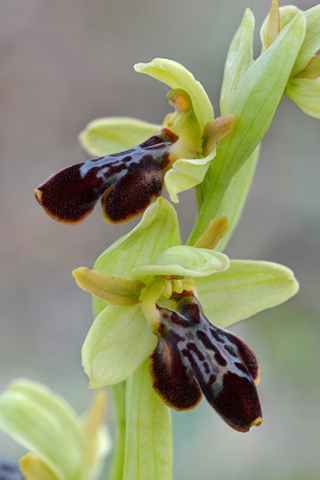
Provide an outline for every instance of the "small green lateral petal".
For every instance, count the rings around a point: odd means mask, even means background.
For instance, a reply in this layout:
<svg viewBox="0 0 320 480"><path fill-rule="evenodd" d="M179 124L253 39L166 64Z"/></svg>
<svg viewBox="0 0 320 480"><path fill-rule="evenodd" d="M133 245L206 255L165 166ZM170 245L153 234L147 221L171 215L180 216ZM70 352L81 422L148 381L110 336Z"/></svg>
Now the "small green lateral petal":
<svg viewBox="0 0 320 480"><path fill-rule="evenodd" d="M152 124L144 121L128 117L108 117L94 120L88 124L84 130L79 135L79 141L86 152L92 155L99 157L119 152L130 148L141 143L161 130L161 125Z"/></svg>
<svg viewBox="0 0 320 480"><path fill-rule="evenodd" d="M320 81L313 80L305 78L292 78L288 83L287 90L287 94L298 106L303 112L315 118L320 119Z"/></svg>
<svg viewBox="0 0 320 480"><path fill-rule="evenodd" d="M319 51L320 47L320 4L310 9L305 12L306 22L306 31L305 38L292 71L292 77L302 71L306 66L314 55Z"/></svg>
<svg viewBox="0 0 320 480"><path fill-rule="evenodd" d="M33 454L29 453L20 459L20 468L26 480L61 480L40 458Z"/></svg>
<svg viewBox="0 0 320 480"><path fill-rule="evenodd" d="M178 88L187 92L191 99L195 114L202 130L206 124L214 118L213 108L207 94L202 86L187 69L177 62L162 58L156 58L149 63L137 63L134 67L137 72L144 73L149 75L166 84L172 88Z"/></svg>
<svg viewBox="0 0 320 480"><path fill-rule="evenodd" d="M138 277L149 275L180 276L203 277L227 269L229 265L229 260L227 256L223 254L207 249L190 247L191 246L177 246L168 249L161 253L155 261L153 265L146 265L136 269L134 274Z"/></svg>
<svg viewBox="0 0 320 480"><path fill-rule="evenodd" d="M97 260L93 269L110 275L134 279L133 271L137 268L143 265L152 263L159 255L164 250L172 246L180 244L180 239L179 226L176 212L172 205L165 199L160 198L148 208L144 214L139 224L130 232L121 238L108 248ZM97 315L105 306L105 302L99 299L94 299L95 310ZM156 241L150 241L150 239L156 239Z"/></svg>
<svg viewBox="0 0 320 480"><path fill-rule="evenodd" d="M108 306L97 316L87 336L82 349L82 361L84 369L90 379L90 388L96 389L108 385L116 384L126 379L149 357L156 346L157 340L156 336L152 334L150 329L139 305L132 307L128 307Z"/></svg>
<svg viewBox="0 0 320 480"><path fill-rule="evenodd" d="M231 43L228 53L225 65L223 80L220 98L220 109L222 115L226 115L228 112L230 102L233 94L241 78L253 61L252 45L253 41L254 17L250 9L247 8L241 23Z"/></svg>
<svg viewBox="0 0 320 480"><path fill-rule="evenodd" d="M151 377L149 371L149 362L147 361L126 381L126 453L123 480L170 480L172 467L172 447L170 410L155 393L152 387Z"/></svg>
<svg viewBox="0 0 320 480"><path fill-rule="evenodd" d="M141 291L145 286L143 282L136 280L129 280L117 277L113 277L97 271L89 269L85 267L80 267L72 272L72 273L76 280L78 286L110 304L121 306L132 306L138 304Z"/></svg>
<svg viewBox="0 0 320 480"><path fill-rule="evenodd" d="M289 6L284 6L279 8L280 16L280 31L282 30L292 21L299 11L298 7L291 5L287 5ZM261 27L260 32L260 36L263 47L262 50L263 52L267 47L267 33L268 27L269 15L267 15Z"/></svg>
<svg viewBox="0 0 320 480"><path fill-rule="evenodd" d="M175 162L170 170L166 172L164 179L165 186L170 196L170 200L177 204L179 200L177 194L194 187L202 182L207 172L211 162L215 156L216 152L215 147L208 156L202 159L180 159Z"/></svg>
<svg viewBox="0 0 320 480"><path fill-rule="evenodd" d="M281 265L269 262L247 261L235 260L230 262L229 269L216 275L211 275L210 277L197 279L196 283L200 302L202 304L205 314L212 323L220 327L224 328L243 319L251 316L258 312L285 302L298 291L299 286L292 271L286 267Z"/></svg>
<svg viewBox="0 0 320 480"><path fill-rule="evenodd" d="M85 457L85 446L80 423L70 406L48 389L39 384L26 380L20 380L12 383L9 387L0 397L0 429L12 437L20 444L40 458L60 480L81 478L83 462Z"/></svg>

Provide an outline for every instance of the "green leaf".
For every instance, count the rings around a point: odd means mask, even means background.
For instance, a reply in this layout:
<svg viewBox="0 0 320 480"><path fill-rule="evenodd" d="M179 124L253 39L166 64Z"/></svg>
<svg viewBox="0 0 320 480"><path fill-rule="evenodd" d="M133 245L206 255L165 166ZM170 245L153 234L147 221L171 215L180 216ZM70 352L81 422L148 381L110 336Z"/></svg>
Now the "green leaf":
<svg viewBox="0 0 320 480"><path fill-rule="evenodd" d="M88 124L84 130L79 135L79 140L82 146L90 155L97 156L104 156L126 150L143 142L161 130L162 126L136 119L127 117L108 117L94 120Z"/></svg>
<svg viewBox="0 0 320 480"><path fill-rule="evenodd" d="M269 262L247 261L235 260L230 262L230 266L228 270L205 278L200 278L196 280L197 288L200 302L204 310L205 314L212 323L223 328L263 310L283 303L298 291L299 286L291 270L281 265Z"/></svg>
<svg viewBox="0 0 320 480"><path fill-rule="evenodd" d="M184 90L189 95L192 102L193 108L201 129L202 131L206 124L214 118L213 108L209 99L205 91L200 82L196 81L194 77L187 69L177 62L162 58L156 58L149 63L139 63L134 66L135 70L138 72L147 74L168 85L172 88L178 88Z"/></svg>
<svg viewBox="0 0 320 480"><path fill-rule="evenodd" d="M157 342L156 336L152 334L149 326L141 310L140 304L132 307L128 307L108 306L98 315L88 333L82 349L82 362L86 373L90 379L90 388L98 388L108 385L112 385L121 382L127 378L149 357L156 346Z"/></svg>
<svg viewBox="0 0 320 480"><path fill-rule="evenodd" d="M149 275L188 276L194 277L207 276L228 268L229 264L229 260L227 256L209 249L197 248L189 246L176 246L168 249L163 252L158 256L153 265L146 265L136 269L134 273L137 277Z"/></svg>
<svg viewBox="0 0 320 480"><path fill-rule="evenodd" d="M254 176L255 170L258 160L260 149L260 144L254 151L245 163L233 177L220 205L217 212L217 217L228 217L229 229L226 235L221 240L215 249L217 251L222 251L224 250L236 227L242 213L251 185Z"/></svg>
<svg viewBox="0 0 320 480"><path fill-rule="evenodd" d="M305 78L292 78L288 83L287 90L287 94L299 107L303 112L313 117L320 119L320 82L318 81Z"/></svg>
<svg viewBox="0 0 320 480"><path fill-rule="evenodd" d="M149 369L148 361L146 361L134 375L127 380L126 385L126 423L127 427L126 442L126 452L124 473L123 480L171 480L172 456L172 446L170 413L169 409L156 394L153 389Z"/></svg>
<svg viewBox="0 0 320 480"><path fill-rule="evenodd" d="M304 69L311 59L318 51L320 48L320 4L310 9L305 12L306 22L306 29L305 38L302 45L292 71L292 77L296 76L300 72Z"/></svg>
<svg viewBox="0 0 320 480"><path fill-rule="evenodd" d="M281 100L294 63L304 38L305 30L305 16L299 12L293 20L280 34L274 43L252 64L241 79L230 104L229 112L236 115L235 123L230 133L219 141L217 148L217 154L212 166L207 173L208 182L215 187L208 190L195 227L188 242L193 245L203 233L212 219L216 216L219 206L234 174L238 171L257 146L269 128L276 110Z"/></svg>
<svg viewBox="0 0 320 480"><path fill-rule="evenodd" d="M80 422L69 405L42 385L26 380L20 380L12 383L9 387L0 397L0 428L28 450L29 450L42 460L60 480L81 478L83 462L86 458L85 444L82 434Z"/></svg>
<svg viewBox="0 0 320 480"><path fill-rule="evenodd" d="M152 263L159 255L164 250L172 246L180 244L180 239L179 226L176 212L172 205L165 199L159 198L156 202L151 205L145 212L139 224L130 232L121 238L108 248L98 259L95 264L94 269L109 275L123 277L130 279L134 279L133 271L137 268L143 265ZM94 298L94 304L96 315L107 305L101 299ZM149 241L152 239L156 239L156 241Z"/></svg>
<svg viewBox="0 0 320 480"><path fill-rule="evenodd" d="M252 45L253 41L254 17L250 9L247 8L241 23L231 43L228 53L225 65L223 80L220 98L220 105L221 115L225 115L228 113L230 101L234 93L241 78L253 61Z"/></svg>

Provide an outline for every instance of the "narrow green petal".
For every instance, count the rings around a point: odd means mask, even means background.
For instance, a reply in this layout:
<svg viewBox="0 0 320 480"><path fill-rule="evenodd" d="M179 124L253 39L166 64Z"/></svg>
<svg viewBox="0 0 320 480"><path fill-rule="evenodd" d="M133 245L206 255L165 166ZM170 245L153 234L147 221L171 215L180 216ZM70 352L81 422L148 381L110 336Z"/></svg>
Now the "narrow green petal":
<svg viewBox="0 0 320 480"><path fill-rule="evenodd" d="M141 291L145 286L145 284L138 280L129 280L117 277L113 277L97 271L89 269L85 267L80 267L72 272L72 273L76 280L78 286L99 298L113 305L124 306L132 306L138 304Z"/></svg>
<svg viewBox="0 0 320 480"><path fill-rule="evenodd" d="M221 240L216 248L216 251L222 251L224 250L236 227L242 213L252 182L258 160L260 149L260 144L254 151L244 164L234 176L231 181L229 186L224 196L217 212L218 217L224 216L228 218L229 225L229 229L225 236Z"/></svg>
<svg viewBox="0 0 320 480"><path fill-rule="evenodd" d="M156 58L149 63L139 63L134 66L135 70L138 72L147 74L168 85L172 88L178 88L187 92L191 99L195 114L202 130L207 123L213 119L214 115L211 103L205 91L200 82L196 81L194 77L187 69L177 62L162 58Z"/></svg>
<svg viewBox="0 0 320 480"><path fill-rule="evenodd" d="M228 268L229 264L229 258L225 255L208 249L198 248L187 246L178 246L167 249L158 256L153 265L146 265L136 269L135 273L137 277L149 275L184 276L198 277L207 276Z"/></svg>
<svg viewBox="0 0 320 480"><path fill-rule="evenodd" d="M153 335L141 310L141 307L138 305L133 307L128 307L108 306L98 315L88 333L82 349L82 361L84 369L90 379L90 388L98 388L108 385L116 384L126 379L149 357L156 346L157 341L156 336Z"/></svg>
<svg viewBox="0 0 320 480"><path fill-rule="evenodd" d="M138 267L143 265L152 263L159 255L164 250L172 246L180 244L180 239L179 226L176 212L172 205L165 199L159 198L156 202L149 207L144 214L139 224L130 232L121 238L108 248L98 259L95 264L94 269L109 275L134 279L133 271ZM98 313L107 305L102 300L94 299L95 312ZM151 242L150 239L158 239Z"/></svg>
<svg viewBox="0 0 320 480"><path fill-rule="evenodd" d="M108 432L104 425L106 413L107 393L105 389L102 389L97 391L91 406L85 415L82 424L83 432L86 443L86 450L88 461L86 467L86 478L92 480L97 478L102 469L105 456L111 451L111 440Z"/></svg>
<svg viewBox="0 0 320 480"><path fill-rule="evenodd" d="M296 6L292 5L288 5L279 8L280 14L280 30L282 30L292 21L299 11L299 10ZM262 51L264 51L267 47L267 31L268 27L269 15L267 15L261 27L260 32L260 36L263 47Z"/></svg>
<svg viewBox="0 0 320 480"><path fill-rule="evenodd" d="M320 4L310 9L305 12L306 22L306 31L305 38L296 61L292 73L292 77L299 73L300 71L304 69L311 59L318 51L320 48Z"/></svg>
<svg viewBox="0 0 320 480"><path fill-rule="evenodd" d="M220 140L217 146L217 153L215 159L207 173L207 181L216 187L208 190L198 218L196 227L192 233L188 242L193 245L203 233L212 219L216 216L221 202L233 176L250 156L268 130L276 110L282 98L294 63L304 38L305 30L305 16L299 11L293 20L280 34L276 40L248 69L240 81L230 104L229 112L237 116L231 132Z"/></svg>
<svg viewBox="0 0 320 480"><path fill-rule="evenodd" d="M291 270L284 266L269 262L247 261L235 260L230 262L229 269L221 273L204 278L200 278L196 281L200 302L204 310L205 314L212 323L220 327L225 327L265 309L275 306L284 302L292 296L298 291L299 286Z"/></svg>
<svg viewBox="0 0 320 480"><path fill-rule="evenodd" d="M88 124L84 130L79 135L79 140L83 148L91 155L98 156L102 156L119 152L140 144L161 130L161 125L152 124L144 121L128 117L108 117L94 120Z"/></svg>
<svg viewBox="0 0 320 480"><path fill-rule="evenodd" d="M177 194L194 187L202 182L208 170L210 163L215 156L216 152L215 147L208 156L202 159L180 159L175 162L170 170L166 173L164 178L165 186L170 196L170 200L175 203L179 202Z"/></svg>
<svg viewBox="0 0 320 480"><path fill-rule="evenodd" d="M151 379L148 362L147 360L134 375L127 380L126 385L126 423L127 427L126 440L126 452L124 473L123 480L171 480L172 456L171 421L169 408L165 406L161 399L157 396L152 387Z"/></svg>
<svg viewBox="0 0 320 480"><path fill-rule="evenodd" d="M320 82L318 81L305 78L292 78L288 83L287 90L287 94L301 109L305 113L311 116L320 119Z"/></svg>
<svg viewBox="0 0 320 480"><path fill-rule="evenodd" d="M230 45L225 65L223 80L220 98L220 105L221 115L226 115L229 110L229 104L234 93L241 78L253 61L252 45L253 41L254 17L250 9L247 8L241 23Z"/></svg>
<svg viewBox="0 0 320 480"><path fill-rule="evenodd" d="M85 455L85 446L80 423L70 406L59 397L41 385L27 380L20 380L12 383L9 387L0 397L0 428L28 450L40 458L54 473L61 480L68 479L81 478L83 460Z"/></svg>
<svg viewBox="0 0 320 480"><path fill-rule="evenodd" d="M59 477L38 457L31 453L29 453L20 459L20 468L26 480L65 480Z"/></svg>

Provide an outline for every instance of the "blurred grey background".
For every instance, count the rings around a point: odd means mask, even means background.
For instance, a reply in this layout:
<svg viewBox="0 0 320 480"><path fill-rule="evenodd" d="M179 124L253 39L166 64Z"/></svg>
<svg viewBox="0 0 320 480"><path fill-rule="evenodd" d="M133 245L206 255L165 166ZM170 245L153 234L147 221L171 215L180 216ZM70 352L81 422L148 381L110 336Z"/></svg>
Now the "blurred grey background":
<svg viewBox="0 0 320 480"><path fill-rule="evenodd" d="M64 396L79 413L85 410L91 397L80 362L80 349L92 321L91 297L77 288L70 272L80 265L91 266L104 249L134 225L114 226L103 223L100 206L81 225L70 227L52 221L34 200L33 189L51 173L65 166L88 159L78 144L77 135L90 120L103 116L126 115L160 123L168 111L165 85L133 71L133 64L160 56L175 59L192 71L208 93L219 116L219 95L227 49L248 5L256 16L255 57L260 51L259 28L270 7L270 1L166 0L138 0L134 2L110 0L0 0L1 84L1 168L0 181L1 221L1 286L0 385L1 391L12 378L24 376L43 382ZM262 372L260 387L265 419L261 427L245 435L230 430L204 402L196 409L187 413L174 413L175 480L245 479L308 480L319 479L320 409L320 324L320 207L320 122L303 114L287 97L278 109L273 123L263 142L257 174L240 224L226 252L230 257L275 261L291 266L302 285L299 294L285 305L272 309L233 327L259 354ZM181 194L178 208L185 241L192 226L196 209L193 193ZM17 458L23 451L1 434L0 453ZM305 10L315 5L315 1L301 0L296 5ZM108 421L112 426L112 413L110 408Z"/></svg>

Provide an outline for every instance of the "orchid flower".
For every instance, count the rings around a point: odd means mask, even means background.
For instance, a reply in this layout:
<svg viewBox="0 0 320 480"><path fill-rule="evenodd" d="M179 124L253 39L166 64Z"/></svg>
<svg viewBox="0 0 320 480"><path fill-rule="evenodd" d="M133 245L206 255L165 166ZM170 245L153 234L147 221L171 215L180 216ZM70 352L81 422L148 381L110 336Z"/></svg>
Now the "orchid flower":
<svg viewBox="0 0 320 480"><path fill-rule="evenodd" d="M137 227L106 250L98 259L93 270L82 267L73 272L79 286L95 295L96 309L101 312L96 318L85 341L82 354L84 368L90 379L90 388L99 388L105 385L114 385L128 378L149 358L154 390L168 406L180 410L192 408L198 404L203 393L208 401L229 425L237 430L245 432L253 425L259 425L262 420L262 412L255 384L259 378L259 367L255 354L241 339L223 328L264 309L282 303L297 291L298 285L290 270L280 265L268 262L230 261L226 255L212 250L226 231L226 219L215 219L207 231L193 247L180 245L179 229L175 211L169 202L161 198L148 208Z"/></svg>
<svg viewBox="0 0 320 480"><path fill-rule="evenodd" d="M98 200L102 198L104 219L112 223L126 222L140 215L161 193L164 184L173 202L178 202L177 194L201 183L215 154L215 145L218 139L230 132L235 116L230 115L214 120L213 108L204 89L188 70L178 63L170 60L157 58L148 64L139 64L135 66L136 71L148 74L172 87L167 96L175 112L166 116L162 125L154 125L128 118L103 119L94 121L80 136L82 143L89 152L100 157L65 168L53 175L35 190L37 200L49 215L59 221L67 223L79 223L91 212ZM100 140L91 140L97 136Z"/></svg>

